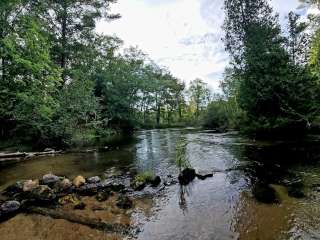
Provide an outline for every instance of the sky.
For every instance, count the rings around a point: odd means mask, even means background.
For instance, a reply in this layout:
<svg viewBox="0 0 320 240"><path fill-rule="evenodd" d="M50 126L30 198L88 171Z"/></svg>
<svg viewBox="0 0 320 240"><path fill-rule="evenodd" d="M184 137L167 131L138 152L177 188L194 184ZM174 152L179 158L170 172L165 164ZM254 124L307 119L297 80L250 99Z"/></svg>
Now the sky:
<svg viewBox="0 0 320 240"><path fill-rule="evenodd" d="M224 19L223 6L223 0L118 0L118 2L112 6L112 12L121 14L121 19L110 22L100 21L97 25L97 32L109 35L114 35L120 38L124 41L125 47L136 46L148 55L153 60L158 64L167 68L171 71L174 76L188 83L195 78L200 78L207 82L213 91L218 91L220 82L223 77L224 68L228 65L228 56L224 49L224 45L222 40L223 32L221 27ZM296 10L299 5L298 0L271 0L275 11L279 13L281 23L285 25L285 16L292 10L301 11L303 10Z"/></svg>

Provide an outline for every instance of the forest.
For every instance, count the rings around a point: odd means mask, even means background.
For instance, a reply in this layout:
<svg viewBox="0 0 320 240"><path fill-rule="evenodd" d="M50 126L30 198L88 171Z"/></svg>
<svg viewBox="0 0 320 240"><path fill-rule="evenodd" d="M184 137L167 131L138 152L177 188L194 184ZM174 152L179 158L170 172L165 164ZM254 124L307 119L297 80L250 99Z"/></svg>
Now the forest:
<svg viewBox="0 0 320 240"><path fill-rule="evenodd" d="M48 1L30 0L5 0L0 3L0 18L1 24L0 35L1 80L0 91L0 137L3 147L19 144L31 144L39 148L52 147L67 147L73 145L91 143L114 134L131 132L135 129L193 126L202 126L220 131L235 130L258 137L288 136L293 132L289 130L295 128L294 136L318 130L319 126L320 28L318 15L311 15L303 19L297 14L292 12L288 15L285 29L279 24L279 16L273 10L268 1L225 0L225 21L223 26L225 47L230 57L230 64L225 68L224 78L221 82L221 93L214 93L202 79L196 79L188 84L182 79L176 78L166 67L158 65L137 47L131 47L124 49L122 40L114 36L101 35L96 32L96 24L98 20L116 21L121 17L120 13L111 13L111 7L117 2L113 0L52 0ZM318 1L301 1L302 6L310 5L318 7Z"/></svg>

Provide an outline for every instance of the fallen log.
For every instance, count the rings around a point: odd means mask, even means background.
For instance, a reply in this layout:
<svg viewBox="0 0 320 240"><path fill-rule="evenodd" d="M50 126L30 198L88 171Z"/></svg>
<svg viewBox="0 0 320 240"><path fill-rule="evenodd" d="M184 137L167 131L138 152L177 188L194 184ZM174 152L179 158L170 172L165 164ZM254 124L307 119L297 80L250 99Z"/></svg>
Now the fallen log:
<svg viewBox="0 0 320 240"><path fill-rule="evenodd" d="M16 152L14 153L0 153L0 158L22 158L27 156L28 154L24 152Z"/></svg>
<svg viewBox="0 0 320 240"><path fill-rule="evenodd" d="M85 217L72 213L59 210L55 209L51 209L39 207L29 207L25 209L25 212L31 214L37 214L45 216L48 216L55 219L61 219L66 220L70 222L87 226L96 229L111 233L117 233L123 235L129 235L130 233L130 227L127 227L121 224L112 224Z"/></svg>

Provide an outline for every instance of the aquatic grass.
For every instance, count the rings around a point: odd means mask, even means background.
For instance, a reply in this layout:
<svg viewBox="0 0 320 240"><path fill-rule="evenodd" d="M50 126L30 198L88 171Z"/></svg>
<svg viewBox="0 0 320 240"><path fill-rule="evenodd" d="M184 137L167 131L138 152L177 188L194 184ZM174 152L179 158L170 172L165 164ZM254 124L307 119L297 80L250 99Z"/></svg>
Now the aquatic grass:
<svg viewBox="0 0 320 240"><path fill-rule="evenodd" d="M136 183L150 182L151 181L154 179L154 173L151 171L147 171L143 172L135 176L134 181Z"/></svg>
<svg viewBox="0 0 320 240"><path fill-rule="evenodd" d="M182 170L182 168L191 168L191 165L186 156L187 143L185 139L184 138L180 138L177 142L176 147L176 164L178 167L180 173Z"/></svg>

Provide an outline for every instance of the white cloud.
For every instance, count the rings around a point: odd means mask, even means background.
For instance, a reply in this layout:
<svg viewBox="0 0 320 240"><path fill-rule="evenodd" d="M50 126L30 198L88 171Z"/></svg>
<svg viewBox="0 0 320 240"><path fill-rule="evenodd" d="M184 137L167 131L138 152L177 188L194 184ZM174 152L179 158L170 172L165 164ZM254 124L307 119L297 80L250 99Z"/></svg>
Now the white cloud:
<svg viewBox="0 0 320 240"><path fill-rule="evenodd" d="M150 56L154 60L159 64L168 67L174 75L188 82L198 77L203 79L210 84L212 88L218 89L219 82L222 78L223 71L228 62L227 56L224 50L224 46L222 41L223 33L221 27L223 20L223 0L120 0L113 8L113 12L122 14L122 18L113 22L99 22L97 28L98 32L100 32L111 35L115 34L125 41L126 46L132 45L136 45ZM298 5L298 0L285 1L281 0L272 0L274 8L280 13L282 20L290 10L294 10Z"/></svg>

